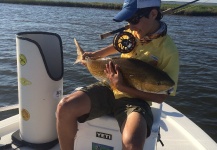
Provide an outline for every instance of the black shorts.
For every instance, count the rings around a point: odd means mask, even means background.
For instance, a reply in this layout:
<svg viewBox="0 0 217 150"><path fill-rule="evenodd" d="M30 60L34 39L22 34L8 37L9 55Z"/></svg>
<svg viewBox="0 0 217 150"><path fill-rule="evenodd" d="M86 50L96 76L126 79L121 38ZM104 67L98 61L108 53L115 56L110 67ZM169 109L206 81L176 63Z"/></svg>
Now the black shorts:
<svg viewBox="0 0 217 150"><path fill-rule="evenodd" d="M149 105L146 101L136 98L132 98L124 97L119 99L115 99L113 92L110 87L110 86L104 83L100 82L87 86L79 90L85 92L89 97L91 101L91 109L89 113L82 116L78 118L78 122L82 123L88 120L98 118L105 115L112 114L117 120L120 128L120 130L123 123L131 112L137 112L141 114L145 119L147 124L147 137L150 136L151 129L153 122L153 117L151 109Z"/></svg>

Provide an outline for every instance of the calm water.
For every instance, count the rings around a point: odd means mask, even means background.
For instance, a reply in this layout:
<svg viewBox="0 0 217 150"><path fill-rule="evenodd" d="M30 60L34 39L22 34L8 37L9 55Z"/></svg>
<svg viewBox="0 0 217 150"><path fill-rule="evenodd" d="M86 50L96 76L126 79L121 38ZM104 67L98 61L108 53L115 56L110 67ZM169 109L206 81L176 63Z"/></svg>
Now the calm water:
<svg viewBox="0 0 217 150"><path fill-rule="evenodd" d="M75 58L75 46L72 39L76 37L83 47L84 50L93 51L110 44L112 37L102 41L98 38L100 34L120 27L125 23L116 23L111 20L118 11L109 10L81 8L59 7L36 6L24 5L0 4L1 15L0 16L0 67L0 106L5 106L18 103L17 84L16 59L16 54L15 35L20 32L29 31L41 31L54 32L60 35L63 43L64 57L64 94L70 93L75 87L90 84L96 80L80 65L73 65ZM165 16L163 20L167 22L169 28L168 31L177 45L180 55L180 74L178 92L177 96L169 98L166 102L174 107L191 119L211 136L217 142L217 132L216 128L217 120L217 83L216 79L217 69L216 65L217 51L217 17L194 17L172 16ZM16 112L9 112L3 116L8 115Z"/></svg>

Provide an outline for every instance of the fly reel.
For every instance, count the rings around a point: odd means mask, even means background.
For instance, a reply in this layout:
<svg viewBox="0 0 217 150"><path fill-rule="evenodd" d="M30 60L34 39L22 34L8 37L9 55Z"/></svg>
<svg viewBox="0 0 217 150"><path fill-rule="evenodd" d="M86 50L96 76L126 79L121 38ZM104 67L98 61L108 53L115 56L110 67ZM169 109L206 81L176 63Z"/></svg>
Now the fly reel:
<svg viewBox="0 0 217 150"><path fill-rule="evenodd" d="M127 32L120 32L120 33L115 35L113 41L113 45L115 49L121 53L128 53L132 51L136 45L136 41L134 36L131 33Z"/></svg>

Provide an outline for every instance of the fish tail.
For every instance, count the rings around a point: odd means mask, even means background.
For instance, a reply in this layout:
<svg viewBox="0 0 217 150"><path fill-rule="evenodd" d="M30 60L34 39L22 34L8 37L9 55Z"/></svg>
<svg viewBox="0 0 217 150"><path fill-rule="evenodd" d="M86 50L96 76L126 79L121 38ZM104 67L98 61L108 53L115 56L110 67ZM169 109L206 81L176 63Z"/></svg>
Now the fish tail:
<svg viewBox="0 0 217 150"><path fill-rule="evenodd" d="M82 57L84 53L83 49L82 49L76 39L74 37L74 41L77 49L77 58L75 62L74 63L74 64L79 63L84 63L84 61Z"/></svg>

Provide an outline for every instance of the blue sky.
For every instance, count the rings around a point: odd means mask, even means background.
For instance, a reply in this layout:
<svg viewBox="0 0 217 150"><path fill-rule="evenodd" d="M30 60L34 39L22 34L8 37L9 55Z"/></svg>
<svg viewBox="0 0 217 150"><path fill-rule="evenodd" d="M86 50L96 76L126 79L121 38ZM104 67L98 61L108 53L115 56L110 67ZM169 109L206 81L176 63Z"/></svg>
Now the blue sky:
<svg viewBox="0 0 217 150"><path fill-rule="evenodd" d="M120 3L119 2L121 3L125 0L52 0L55 1L66 1L79 2L77 1L82 2L96 2L94 1L101 2L114 2L118 3L116 2ZM200 0L196 3L200 2L203 3L216 3L217 5L217 0ZM194 0L161 0L164 1L174 1L185 2L187 2L185 3L190 2Z"/></svg>
<svg viewBox="0 0 217 150"><path fill-rule="evenodd" d="M197 2L208 3L217 3L217 0L200 0ZM164 1L175 1L186 2L190 2L194 0L161 0Z"/></svg>

